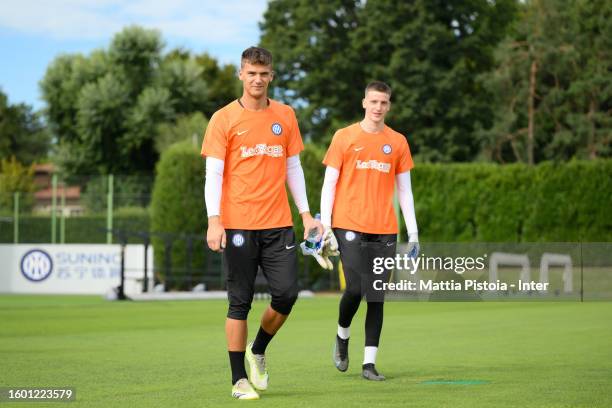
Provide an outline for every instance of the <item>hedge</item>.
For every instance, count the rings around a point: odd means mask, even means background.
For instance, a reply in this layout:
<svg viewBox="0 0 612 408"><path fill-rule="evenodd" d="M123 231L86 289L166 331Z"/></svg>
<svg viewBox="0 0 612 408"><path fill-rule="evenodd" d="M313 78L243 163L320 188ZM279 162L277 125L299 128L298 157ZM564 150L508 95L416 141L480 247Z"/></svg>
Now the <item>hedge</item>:
<svg viewBox="0 0 612 408"><path fill-rule="evenodd" d="M167 238L174 241L171 252L172 268L172 279L165 278L168 288L176 288L189 289L188 283L183 280L187 267L187 236L192 236L193 252L191 265L195 268L202 268L205 264L207 251L203 250L207 223L204 202L203 186L204 180L204 162L197 151L190 142L186 143L173 144L163 153L156 167L156 176L151 204L151 231L155 233L162 233L169 234ZM166 255L165 238L158 235L153 238L156 269L163 275L165 271L164 259Z"/></svg>
<svg viewBox="0 0 612 408"><path fill-rule="evenodd" d="M65 243L106 243L106 215L99 215L77 216L65 218ZM51 243L51 216L27 215L21 215L19 222L19 243ZM116 214L113 218L113 228L134 231L149 231L149 216L145 214L128 214L122 215ZM0 224L0 243L13 243L13 222ZM56 227L56 242L59 243L60 230L60 220L58 216ZM131 238L130 243L141 243L137 238ZM118 242L115 238L113 242Z"/></svg>
<svg viewBox="0 0 612 408"><path fill-rule="evenodd" d="M548 162L533 166L519 164L505 165L482 163L448 164L428 164L418 163L411 172L411 176L420 240L433 242L612 242L612 160L595 160L558 163ZM309 202L313 213L318 211L324 171L321 162L325 151L310 145L301 155L307 182ZM301 223L296 211L292 207L297 234L302 234ZM402 221L402 236L406 238L405 226Z"/></svg>
<svg viewBox="0 0 612 408"><path fill-rule="evenodd" d="M519 164L503 165L478 163L466 164L417 164L411 175L420 239L425 242L582 242L612 241L612 218L609 211L612 206L612 159L561 163L545 163L531 167ZM163 154L158 166L152 204L152 230L201 236L194 244L195 255L194 265L204 265L207 251L201 250L207 225L203 197L204 163L197 150L187 144L173 146ZM301 157L307 184L307 190L312 214L318 212L324 168L321 163L325 150L308 143ZM185 267L185 242L178 242L173 248L173 264L177 272ZM297 239L301 241L303 234L302 224L295 206L291 203ZM164 253L162 242L158 238L155 242L156 263L160 269ZM309 275L309 285L319 278L324 279L327 275ZM402 236L406 238L405 226L402 221ZM300 256L300 266L304 266L304 259ZM321 270L312 265L311 271Z"/></svg>
<svg viewBox="0 0 612 408"><path fill-rule="evenodd" d="M584 242L612 241L612 218L609 211L612 206L612 160L574 161L566 163L545 163L531 167L523 165L465 164L418 164L411 173L420 240L432 242Z"/></svg>

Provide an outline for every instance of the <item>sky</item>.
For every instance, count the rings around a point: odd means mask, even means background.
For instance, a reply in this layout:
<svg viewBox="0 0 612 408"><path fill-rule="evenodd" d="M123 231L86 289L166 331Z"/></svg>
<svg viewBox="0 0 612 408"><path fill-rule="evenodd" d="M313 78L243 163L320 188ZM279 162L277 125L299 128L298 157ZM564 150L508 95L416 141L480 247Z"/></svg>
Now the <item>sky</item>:
<svg viewBox="0 0 612 408"><path fill-rule="evenodd" d="M66 53L77 53L88 54L96 48L108 48L114 34L126 26L133 24L160 30L166 45L165 51L177 47L182 47L196 53L207 52L222 63L231 63L238 65L242 50L258 43L260 34L258 25L267 6L267 0L59 0L0 0L0 88L8 96L10 104L25 103L37 110L44 107L44 103L40 98L39 82L43 77L47 67L56 56Z"/></svg>

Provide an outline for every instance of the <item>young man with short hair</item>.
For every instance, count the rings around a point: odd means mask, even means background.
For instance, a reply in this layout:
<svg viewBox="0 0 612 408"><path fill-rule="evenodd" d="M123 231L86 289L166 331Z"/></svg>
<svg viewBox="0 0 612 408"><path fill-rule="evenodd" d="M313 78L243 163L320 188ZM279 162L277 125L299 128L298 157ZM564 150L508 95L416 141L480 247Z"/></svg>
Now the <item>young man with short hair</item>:
<svg viewBox="0 0 612 408"><path fill-rule="evenodd" d="M253 387L263 391L269 386L264 352L269 342L286 320L297 298L297 250L285 185L287 183L303 221L305 233L315 227L322 233L322 225L310 215L306 193L304 174L298 157L303 145L296 117L292 108L267 97L268 86L273 78L272 57L269 51L258 47L250 47L242 53L239 77L243 84L242 96L216 112L211 118L204 137L201 153L206 159L205 198L208 216L207 244L213 251L222 251L227 281L229 308L225 327L232 377L232 396L239 399L256 399L260 397ZM262 316L260 329L254 341L247 346L247 319L254 293L254 283L259 266L268 281L271 295L271 303ZM245 354L250 366L248 377L244 365Z"/></svg>
<svg viewBox="0 0 612 408"><path fill-rule="evenodd" d="M346 288L340 301L338 325L334 354L334 364L339 371L348 370L348 346L351 322L364 296L367 302L367 311L365 325L365 346L362 373L363 378L381 382L385 377L377 372L375 365L383 319L384 294L373 289L373 281L379 279L388 281L391 271L387 269L380 275L373 274L373 261L376 257L395 257L398 226L393 206L394 187L398 188L400 205L406 222L409 238L409 255L418 256L418 234L410 178L413 162L407 141L404 136L385 125L384 120L391 107L391 88L383 82L375 81L367 85L362 105L365 112L363 121L338 130L335 134L323 162L327 166L321 197L321 218L325 229L326 245L323 250L324 255L330 245L339 249L346 283Z"/></svg>

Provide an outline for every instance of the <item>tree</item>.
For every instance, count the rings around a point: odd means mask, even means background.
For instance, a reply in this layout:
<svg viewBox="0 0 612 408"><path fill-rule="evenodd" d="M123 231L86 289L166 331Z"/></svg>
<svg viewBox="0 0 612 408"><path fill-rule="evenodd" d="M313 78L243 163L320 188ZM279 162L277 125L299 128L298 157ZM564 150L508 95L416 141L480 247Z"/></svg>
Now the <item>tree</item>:
<svg viewBox="0 0 612 408"><path fill-rule="evenodd" d="M324 2L313 2L305 0L280 0L269 3L261 25L261 44L273 53L275 77L273 83L273 96L293 105L297 112L301 130L305 137L316 141L331 140L333 124L349 122L357 117L366 75L362 57L354 54L351 34L359 24L358 14L361 9L361 0L335 0Z"/></svg>
<svg viewBox="0 0 612 408"><path fill-rule="evenodd" d="M568 87L565 100L570 104L570 110L562 106L556 109L555 115L557 122L564 121L554 135L550 147L546 152L547 157L565 156L570 157L573 149L578 157L593 159L612 156L612 115L612 53L612 3L602 0L590 1L571 2L570 26L572 30L569 34L573 40L575 53L571 53L571 82ZM570 132L576 134L577 146L558 146L555 142Z"/></svg>
<svg viewBox="0 0 612 408"><path fill-rule="evenodd" d="M204 109L202 111L206 117L211 117L213 113L234 99L240 96L242 89L242 85L237 76L237 68L231 64L220 65L217 60L206 53L196 55L192 58L191 54L187 51L179 48L171 51L166 55L165 60L167 62L174 60L188 61L191 60L200 68L199 72L199 76L207 85L207 98Z"/></svg>
<svg viewBox="0 0 612 408"><path fill-rule="evenodd" d="M44 77L40 84L43 98L46 103L45 114L50 131L55 135L58 141L71 143L79 141L79 133L77 129L77 122L78 102L80 91L86 84L95 82L100 78L107 74L109 65L107 52L103 50L96 50L88 57L78 54L70 55L64 54L57 57L53 60L47 69Z"/></svg>
<svg viewBox="0 0 612 408"><path fill-rule="evenodd" d="M113 204L115 215L117 211L130 211L138 208L143 209L149 205L153 181L153 176L141 176L121 175L113 177ZM109 178L106 176L95 176L84 182L84 186L81 191L81 203L89 214L105 214L107 207L107 196L109 184Z"/></svg>
<svg viewBox="0 0 612 408"><path fill-rule="evenodd" d="M39 113L32 112L32 108L25 104L9 105L7 96L0 90L0 159L7 159L14 156L20 163L30 164L40 159L46 158L49 149L50 141L50 137L43 124Z"/></svg>
<svg viewBox="0 0 612 408"><path fill-rule="evenodd" d="M112 173L151 174L159 157L154 147L159 123L173 123L182 115L204 111L209 104L208 86L203 77L203 70L193 57L177 58L165 58L161 53L164 45L159 32L138 27L128 27L114 37L108 50L98 50L88 56L78 55L64 55L56 58L49 67L41 83L48 121L58 142L57 160L67 176L79 174L105 174Z"/></svg>
<svg viewBox="0 0 612 408"><path fill-rule="evenodd" d="M501 43L496 52L496 66L493 71L482 76L482 83L494 94L494 123L480 132L486 155L500 162L513 161L532 163L542 160L556 159L609 157L612 122L610 115L612 95L612 62L609 51L612 47L612 7L609 2L597 1L533 0L522 5L520 17L510 36Z"/></svg>
<svg viewBox="0 0 612 408"><path fill-rule="evenodd" d="M159 78L159 85L163 88L168 89L175 111L182 113L188 113L196 111L204 111L209 104L208 95L208 85L202 76L203 69L198 64L194 58L190 58L182 61L176 60L167 60L162 67Z"/></svg>
<svg viewBox="0 0 612 408"><path fill-rule="evenodd" d="M188 141L198 149L202 142L204 132L208 124L208 121L201 112L197 112L192 114L180 116L175 123L163 123L158 126L157 132L158 136L155 142L155 147L158 153L160 154L172 145L178 142L183 142Z"/></svg>
<svg viewBox="0 0 612 408"><path fill-rule="evenodd" d="M171 282L169 276L164 277L166 287L187 289L191 289L181 278L186 274L185 267L188 262L190 249L187 241L183 238L185 234L191 235L192 242L191 265L195 268L201 267L204 263L204 257L210 252L194 249L201 245L201 239L196 238L206 229L206 218L202 212L204 208L203 181L203 173L202 160L199 154L199 148L195 148L189 143L176 143L163 152L161 158L156 167L156 175L151 205L151 230L160 233L170 233L173 244L171 248L171 254L167 254L164 239L158 235L154 237L153 241L156 263L161 266L166 256L170 255L173 269ZM164 268L159 267L161 273L166 272Z"/></svg>
<svg viewBox="0 0 612 408"><path fill-rule="evenodd" d="M485 0L396 2L389 0L367 2L363 11L364 23L355 31L356 47L360 55L369 54L369 59L377 62L369 66L368 79L387 78L394 91L393 99L395 103L389 117L389 122L407 135L414 152L423 160L436 161L471 161L478 153L481 147L473 135L476 126L489 123L492 114L488 96L476 81L477 76L493 67L493 52L497 43L504 38L507 27L514 18L515 0L490 2Z"/></svg>
<svg viewBox="0 0 612 408"><path fill-rule="evenodd" d="M25 166L13 156L8 159L0 159L0 210L5 211L12 211L14 202L14 193L20 193L20 207L21 211L29 211L33 205L33 193L35 189L34 178L34 170L33 166Z"/></svg>
<svg viewBox="0 0 612 408"><path fill-rule="evenodd" d="M140 94L143 90L153 82L158 71L161 59L161 52L164 46L164 42L161 38L161 34L156 30L147 30L137 26L129 26L113 37L108 53L112 69L125 78L126 82L129 86L130 96L135 97Z"/></svg>
<svg viewBox="0 0 612 408"><path fill-rule="evenodd" d="M203 53L195 56L195 61L202 69L202 77L209 86L209 94L208 103L204 113L207 117L211 117L214 112L242 94L242 83L238 80L237 69L234 65L230 64L219 65L215 59L206 53Z"/></svg>
<svg viewBox="0 0 612 408"><path fill-rule="evenodd" d="M392 110L389 117L389 124L407 135L413 149L422 159L435 161L470 160L478 154L480 145L472 136L473 130L481 124L488 124L492 115L487 96L476 80L477 75L492 68L494 47L504 36L508 25L514 18L516 5L514 0L489 1L483 0L467 0L450 2L421 0L406 2L388 0L315 2L279 0L269 3L262 25L262 44L271 49L275 57L277 95L299 107L300 122L308 136L315 140L329 140L333 129L359 118L363 115L360 102L367 82L376 79L388 82L394 90Z"/></svg>

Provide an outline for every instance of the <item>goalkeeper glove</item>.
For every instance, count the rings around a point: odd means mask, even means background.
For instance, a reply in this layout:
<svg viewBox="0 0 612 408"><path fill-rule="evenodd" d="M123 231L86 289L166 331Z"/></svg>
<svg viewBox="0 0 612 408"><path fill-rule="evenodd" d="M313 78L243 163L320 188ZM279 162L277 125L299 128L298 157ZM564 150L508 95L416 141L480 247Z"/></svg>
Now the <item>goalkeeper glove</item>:
<svg viewBox="0 0 612 408"><path fill-rule="evenodd" d="M339 248L337 240L333 232L330 227L325 227L325 229L322 240L323 240L323 252L326 252L330 256L337 256L340 254L338 248Z"/></svg>
<svg viewBox="0 0 612 408"><path fill-rule="evenodd" d="M331 263L328 258L324 258L322 245L323 241L319 241L319 242L315 248L309 248L306 244L306 242L302 242L300 245L301 251L302 249L302 254L306 256L310 256L314 257L321 267L325 269L333 269L333 265L330 266Z"/></svg>
<svg viewBox="0 0 612 408"><path fill-rule="evenodd" d="M332 256L338 256L339 254L337 241L333 233L329 227L326 227L326 229L321 240L317 244L315 248L309 248L306 244L306 242L302 242L300 245L303 255L312 256L316 259L320 266L324 269L333 270L333 264L329 257Z"/></svg>
<svg viewBox="0 0 612 408"><path fill-rule="evenodd" d="M340 252L339 252L337 239L330 228L327 226L323 236L323 243L321 253L323 259L327 265L326 269L333 270L333 264L329 257L334 256L339 256Z"/></svg>

